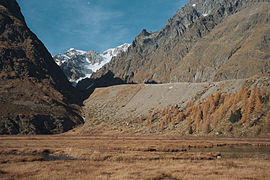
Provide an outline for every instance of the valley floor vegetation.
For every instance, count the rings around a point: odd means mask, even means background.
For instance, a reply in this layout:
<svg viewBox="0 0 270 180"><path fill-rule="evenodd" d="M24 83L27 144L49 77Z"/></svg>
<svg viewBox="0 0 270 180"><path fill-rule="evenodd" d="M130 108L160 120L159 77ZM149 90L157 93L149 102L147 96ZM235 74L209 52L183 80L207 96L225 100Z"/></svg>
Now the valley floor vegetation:
<svg viewBox="0 0 270 180"><path fill-rule="evenodd" d="M266 138L237 138L197 137L133 136L94 136L53 135L49 136L0 136L0 179L105 179L153 179L157 180L166 179L170 180L181 179L266 179L270 177L270 140Z"/></svg>

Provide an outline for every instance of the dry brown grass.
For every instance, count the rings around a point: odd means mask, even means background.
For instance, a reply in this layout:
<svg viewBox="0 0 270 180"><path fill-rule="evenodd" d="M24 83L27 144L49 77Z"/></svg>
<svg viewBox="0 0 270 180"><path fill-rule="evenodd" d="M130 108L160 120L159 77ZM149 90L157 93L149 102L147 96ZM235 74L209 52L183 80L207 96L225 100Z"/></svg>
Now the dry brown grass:
<svg viewBox="0 0 270 180"><path fill-rule="evenodd" d="M270 139L243 139L188 137L133 137L107 136L62 136L18 136L0 137L0 178L3 179L105 179L218 179L267 179L270 175L269 169L270 167ZM256 155L251 157L245 156L238 158L226 157L225 153L218 150L219 147L231 147L229 146L239 147L243 146L254 147L267 147L268 152L263 155ZM218 156L222 156L219 160Z"/></svg>

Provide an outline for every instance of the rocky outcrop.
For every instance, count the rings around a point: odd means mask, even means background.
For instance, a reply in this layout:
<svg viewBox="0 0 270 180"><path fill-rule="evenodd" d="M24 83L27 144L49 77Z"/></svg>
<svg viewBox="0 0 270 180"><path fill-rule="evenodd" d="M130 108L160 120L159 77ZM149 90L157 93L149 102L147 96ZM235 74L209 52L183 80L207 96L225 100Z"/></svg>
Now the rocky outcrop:
<svg viewBox="0 0 270 180"><path fill-rule="evenodd" d="M70 84L64 74L54 61L42 42L28 28L16 0L1 0L0 3L0 134L43 134L60 133L69 130L75 126L82 123L83 121L79 114L79 107L80 99L78 99L78 93Z"/></svg>
<svg viewBox="0 0 270 180"><path fill-rule="evenodd" d="M55 62L58 64L65 74L69 80L70 82L74 83L74 85L79 81L84 78L90 77L94 70L101 62L103 60L101 56L99 56L94 50L87 52L76 50L72 48L62 55L63 54L59 54L55 56L54 57Z"/></svg>
<svg viewBox="0 0 270 180"><path fill-rule="evenodd" d="M120 56L118 56L91 77L94 79L99 79L110 71L114 76L114 78L119 78L127 83L158 82L156 83L177 82L207 82L231 79L247 78L257 74L265 74L269 72L270 68L269 31L270 33L269 20L269 12L270 4L268 1L234 0L220 0L216 1L210 0L191 0L187 5L176 13L173 18L170 18L162 30L152 33L144 30L136 37L128 51Z"/></svg>

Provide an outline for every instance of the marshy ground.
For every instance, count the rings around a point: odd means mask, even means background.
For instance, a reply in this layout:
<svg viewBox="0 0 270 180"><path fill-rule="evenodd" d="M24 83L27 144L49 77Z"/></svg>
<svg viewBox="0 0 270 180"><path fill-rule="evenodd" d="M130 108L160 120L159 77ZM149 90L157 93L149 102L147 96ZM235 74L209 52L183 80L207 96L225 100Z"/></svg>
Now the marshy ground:
<svg viewBox="0 0 270 180"><path fill-rule="evenodd" d="M120 136L84 136L62 135L56 135L52 136L0 136L0 178L3 179L108 179L218 179L266 179L270 177L270 138L245 138L241 139L227 138L199 137L175 137L153 136L132 136L128 137Z"/></svg>

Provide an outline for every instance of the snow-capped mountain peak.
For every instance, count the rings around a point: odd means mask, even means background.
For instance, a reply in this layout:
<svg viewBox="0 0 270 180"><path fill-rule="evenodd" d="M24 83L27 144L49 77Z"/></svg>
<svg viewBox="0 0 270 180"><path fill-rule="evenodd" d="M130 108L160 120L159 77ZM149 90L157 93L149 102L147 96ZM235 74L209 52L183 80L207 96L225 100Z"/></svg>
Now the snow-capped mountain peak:
<svg viewBox="0 0 270 180"><path fill-rule="evenodd" d="M132 44L125 43L125 44L118 46L115 48L111 48L107 50L100 54L100 55L104 60L104 62L106 62L104 65L109 62L110 62L112 58L122 53L127 51L129 46Z"/></svg>
<svg viewBox="0 0 270 180"><path fill-rule="evenodd" d="M131 44L126 43L124 44L119 46L115 48L111 48L105 51L101 54L100 55L106 59L109 60L113 59L111 58L114 57L123 52L127 51L127 50L130 45Z"/></svg>
<svg viewBox="0 0 270 180"><path fill-rule="evenodd" d="M88 52L71 48L63 54L57 54L57 55L53 57L55 61L61 68L62 69L69 80L71 82L75 85L81 80L85 78L90 78L92 74L98 70L106 64L111 61L112 58L128 50L128 47L131 45L127 43L124 44L119 46L115 48L111 48L99 54L97 53L93 50L88 51Z"/></svg>

